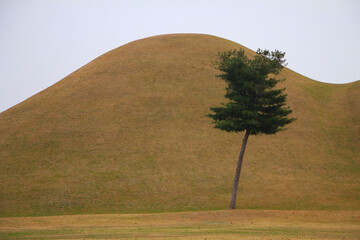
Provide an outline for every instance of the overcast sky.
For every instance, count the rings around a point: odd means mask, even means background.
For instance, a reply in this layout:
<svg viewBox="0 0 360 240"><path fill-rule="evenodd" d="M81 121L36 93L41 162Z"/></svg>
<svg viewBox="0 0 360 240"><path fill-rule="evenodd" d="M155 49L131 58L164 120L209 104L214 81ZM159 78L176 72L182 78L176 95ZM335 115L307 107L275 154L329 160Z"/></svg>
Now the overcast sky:
<svg viewBox="0 0 360 240"><path fill-rule="evenodd" d="M177 33L205 33L225 38L239 43L254 50L259 48L278 49L286 52L289 68L315 80L330 83L345 83L360 80L360 0L307 0L298 1L257 0L117 0L0 0L0 112L5 110L53 84L100 55L131 41L160 34Z"/></svg>

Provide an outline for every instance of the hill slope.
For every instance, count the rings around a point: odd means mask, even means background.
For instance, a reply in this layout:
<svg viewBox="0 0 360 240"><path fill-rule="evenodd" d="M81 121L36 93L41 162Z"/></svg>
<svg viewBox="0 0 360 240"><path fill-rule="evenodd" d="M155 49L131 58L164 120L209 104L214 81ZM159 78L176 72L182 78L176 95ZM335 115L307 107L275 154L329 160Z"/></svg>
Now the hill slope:
<svg viewBox="0 0 360 240"><path fill-rule="evenodd" d="M192 34L176 34L159 36L140 40L124 45L101 56L68 76L54 85L12 108L0 114L0 214L4 216L86 213L142 212L185 210L226 209L229 204L234 171L243 134L229 134L213 128L212 120L205 116L209 111L209 107L217 105L224 100L224 83L214 77L216 71L212 62L216 59L217 52L240 47L237 43L212 36ZM289 104L298 120L289 126L289 130L273 136L250 137L240 181L239 208L280 209L360 209L360 152L358 148L360 141L360 109L357 97L360 93L360 82L338 85L316 82L285 68L281 75L285 77ZM255 54L246 48L247 55Z"/></svg>

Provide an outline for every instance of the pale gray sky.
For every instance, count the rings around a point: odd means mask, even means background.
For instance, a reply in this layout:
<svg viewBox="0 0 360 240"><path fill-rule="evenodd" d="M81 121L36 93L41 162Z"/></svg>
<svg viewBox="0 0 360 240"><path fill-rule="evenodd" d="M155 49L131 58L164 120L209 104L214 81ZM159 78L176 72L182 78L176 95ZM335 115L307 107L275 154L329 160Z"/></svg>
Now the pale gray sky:
<svg viewBox="0 0 360 240"><path fill-rule="evenodd" d="M100 55L131 41L160 34L177 33L205 33L225 38L239 43L254 50L258 48L278 49L286 52L286 58L291 69L315 80L332 83L344 83L360 80L360 0L305 0L301 1L275 0L120 0L0 0L0 112L5 110L53 84Z"/></svg>

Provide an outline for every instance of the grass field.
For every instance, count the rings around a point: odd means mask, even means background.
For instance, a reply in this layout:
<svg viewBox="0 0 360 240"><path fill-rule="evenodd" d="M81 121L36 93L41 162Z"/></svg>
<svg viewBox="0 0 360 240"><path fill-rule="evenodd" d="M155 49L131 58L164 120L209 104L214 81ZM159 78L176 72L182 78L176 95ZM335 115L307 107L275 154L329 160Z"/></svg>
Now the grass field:
<svg viewBox="0 0 360 240"><path fill-rule="evenodd" d="M279 240L302 239L319 239L324 240L331 239L338 240L343 239L351 240L360 239L360 211L285 211L263 210L236 210L232 211L214 211L169 213L135 214L84 215L40 217L28 217L0 218L0 238L5 240L16 239L139 239L241 239L269 239Z"/></svg>
<svg viewBox="0 0 360 240"><path fill-rule="evenodd" d="M152 37L132 42L102 55L57 83L23 102L0 114L0 217L82 214L138 213L227 209L230 199L235 167L243 135L223 132L213 128L212 120L206 116L212 106L219 106L224 100L225 86L223 81L215 78L217 72L213 64L219 51L242 47L237 43L213 36L197 34L177 34ZM271 136L253 136L249 138L239 185L238 207L243 209L312 210L360 210L360 81L347 84L328 84L315 81L285 68L280 77L284 77L288 102L297 120L289 126L287 131ZM255 54L250 49L245 49L248 55Z"/></svg>

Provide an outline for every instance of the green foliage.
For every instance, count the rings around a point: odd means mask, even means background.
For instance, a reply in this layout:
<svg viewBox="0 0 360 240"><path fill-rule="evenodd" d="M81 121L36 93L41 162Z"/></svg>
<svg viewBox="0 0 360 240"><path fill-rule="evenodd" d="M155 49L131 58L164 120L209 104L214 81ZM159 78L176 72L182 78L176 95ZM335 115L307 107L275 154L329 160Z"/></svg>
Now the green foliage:
<svg viewBox="0 0 360 240"><path fill-rule="evenodd" d="M285 62L285 53L278 51L258 50L256 55L253 59L249 59L245 54L244 50L241 49L237 50L231 50L219 53L219 60L216 67L222 72L217 77L225 81L228 85L225 96L230 101L221 107L212 107L213 114L207 115L215 120L215 127L229 132L240 132L248 129L252 135L263 134L274 134L279 131L284 130L284 126L295 120L294 118L286 118L292 111L286 104L286 94L283 93L285 89L281 89L275 88L278 82L286 80L275 78L281 71Z"/></svg>

